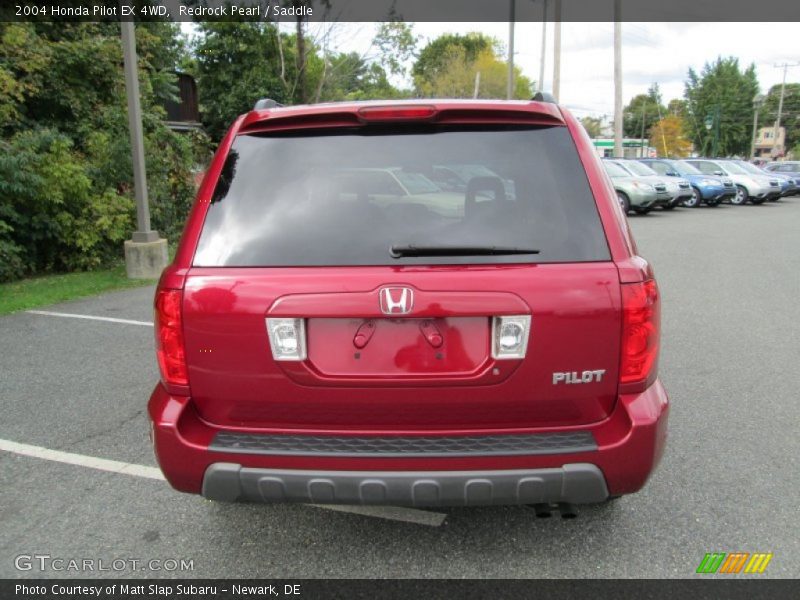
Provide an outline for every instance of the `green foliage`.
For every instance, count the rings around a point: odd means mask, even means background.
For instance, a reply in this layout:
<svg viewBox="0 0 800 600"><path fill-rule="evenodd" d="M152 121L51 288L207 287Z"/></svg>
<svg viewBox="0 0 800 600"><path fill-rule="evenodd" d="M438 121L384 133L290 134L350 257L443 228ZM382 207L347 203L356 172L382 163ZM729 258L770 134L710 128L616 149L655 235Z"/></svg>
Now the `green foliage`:
<svg viewBox="0 0 800 600"><path fill-rule="evenodd" d="M788 83L785 87L781 119L781 124L786 130L786 148L790 149L800 144L800 83ZM774 85L770 89L759 112L759 127L772 126L776 120L777 116L781 85Z"/></svg>
<svg viewBox="0 0 800 600"><path fill-rule="evenodd" d="M477 83L477 98L507 98L507 63L499 56L500 46L498 42L481 34L472 33L462 36L449 34L436 39L423 49L413 71L417 95L424 97L474 98ZM517 99L530 99L533 92L533 82L523 74L516 65L514 69L515 76L513 97Z"/></svg>
<svg viewBox="0 0 800 600"><path fill-rule="evenodd" d="M289 42L279 48L277 31L274 25L261 22L222 22L204 21L199 24L199 33L194 50L196 57L196 71L203 124L212 139L219 141L236 116L251 110L258 98L269 97L281 103L290 102L295 91L291 86L287 87L282 79L290 82L295 73L294 45ZM291 36L285 36L284 41L291 42ZM284 57L281 63L281 51Z"/></svg>
<svg viewBox="0 0 800 600"><path fill-rule="evenodd" d="M392 75L405 76L407 70L405 64L416 55L416 48L419 38L413 33L413 26L401 21L390 21L380 24L373 42L380 52L380 62L385 71Z"/></svg>
<svg viewBox="0 0 800 600"><path fill-rule="evenodd" d="M580 120L590 138L599 138L601 134L603 123L601 118L586 116Z"/></svg>
<svg viewBox="0 0 800 600"><path fill-rule="evenodd" d="M706 63L699 76L693 69L689 70L684 95L687 102L691 136L696 151L702 155L713 153L716 139L716 154L722 156L745 155L749 153L752 133L753 107L753 99L759 90L754 64L741 71L737 58L731 57L724 59L720 57L714 63ZM704 124L707 118L712 126L709 130Z"/></svg>
<svg viewBox="0 0 800 600"><path fill-rule="evenodd" d="M623 110L623 133L625 137L637 138L648 135L650 130L663 116L667 114L667 108L663 106L658 84L653 84L646 94L640 94L632 98L630 102Z"/></svg>
<svg viewBox="0 0 800 600"><path fill-rule="evenodd" d="M0 281L43 272L99 268L122 255L122 243L134 228L132 172L119 25L115 23L63 23L0 23L0 112L3 141L0 153ZM177 91L173 69L184 51L177 24L168 23L137 24L136 32L146 157L153 227L173 238L179 232L194 193L190 171L198 160L197 151L203 144L169 130L163 122L165 113L159 104Z"/></svg>

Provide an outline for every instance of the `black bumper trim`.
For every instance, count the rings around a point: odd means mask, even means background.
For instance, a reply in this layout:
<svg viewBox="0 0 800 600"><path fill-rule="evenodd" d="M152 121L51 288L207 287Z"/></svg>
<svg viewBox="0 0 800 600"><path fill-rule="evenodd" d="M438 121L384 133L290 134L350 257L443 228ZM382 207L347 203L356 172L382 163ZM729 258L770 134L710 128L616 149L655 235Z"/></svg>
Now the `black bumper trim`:
<svg viewBox="0 0 800 600"><path fill-rule="evenodd" d="M494 471L311 471L258 468L246 468L234 463L214 463L207 468L203 481L202 496L212 500L232 502L241 501L276 503L297 502L323 504L347 504L405 506L465 506L531 504L565 502L577 504L603 502L609 495L604 475L596 465L584 463L567 464L559 468Z"/></svg>
<svg viewBox="0 0 800 600"><path fill-rule="evenodd" d="M597 445L592 433L588 431L561 432L553 433L468 436L336 436L268 434L251 434L228 431L220 431L214 438L208 450L217 452L274 455L344 457L414 458L461 457L560 454L597 451Z"/></svg>

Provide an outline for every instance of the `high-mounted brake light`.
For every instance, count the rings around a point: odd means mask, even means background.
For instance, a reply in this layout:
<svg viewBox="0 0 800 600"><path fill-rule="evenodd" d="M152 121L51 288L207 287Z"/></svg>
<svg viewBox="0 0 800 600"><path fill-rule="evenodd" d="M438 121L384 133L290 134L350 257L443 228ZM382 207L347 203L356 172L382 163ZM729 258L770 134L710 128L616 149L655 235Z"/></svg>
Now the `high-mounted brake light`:
<svg viewBox="0 0 800 600"><path fill-rule="evenodd" d="M367 121L390 121L423 120L430 119L436 115L437 111L435 107L430 105L423 105L405 106L399 105L397 106L372 106L360 108L358 112L361 119Z"/></svg>
<svg viewBox="0 0 800 600"><path fill-rule="evenodd" d="M622 285L623 328L622 332L620 384L648 383L651 377L655 375L660 341L660 302L658 288L654 279L643 282Z"/></svg>
<svg viewBox="0 0 800 600"><path fill-rule="evenodd" d="M157 293L155 301L155 332L157 357L162 379L166 384L183 385L188 385L188 373L182 327L182 290L168 289L160 289Z"/></svg>

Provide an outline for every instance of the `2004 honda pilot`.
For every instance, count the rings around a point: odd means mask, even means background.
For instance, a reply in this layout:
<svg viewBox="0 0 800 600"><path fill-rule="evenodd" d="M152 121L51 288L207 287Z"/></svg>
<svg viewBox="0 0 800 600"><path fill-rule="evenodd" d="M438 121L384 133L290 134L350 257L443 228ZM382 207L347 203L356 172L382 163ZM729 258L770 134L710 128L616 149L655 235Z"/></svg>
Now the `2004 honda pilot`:
<svg viewBox="0 0 800 600"><path fill-rule="evenodd" d="M148 404L155 450L165 477L176 489L226 501L301 502L424 506L601 502L640 489L660 459L665 443L669 400L657 376L660 298L650 265L638 255L614 189L581 126L571 114L540 95L532 102L443 101L334 104L257 109L237 119L224 139L199 190L174 261L162 275L155 298L157 356L162 376ZM446 172L467 173L464 185L436 185Z"/></svg>

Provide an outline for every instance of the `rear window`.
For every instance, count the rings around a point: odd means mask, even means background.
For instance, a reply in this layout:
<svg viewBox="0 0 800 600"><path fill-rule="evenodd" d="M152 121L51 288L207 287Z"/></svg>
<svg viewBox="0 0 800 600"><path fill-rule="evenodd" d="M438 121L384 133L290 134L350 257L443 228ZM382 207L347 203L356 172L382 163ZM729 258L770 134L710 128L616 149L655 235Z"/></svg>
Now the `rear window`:
<svg viewBox="0 0 800 600"><path fill-rule="evenodd" d="M194 266L225 266L229 267L582 262L610 260L609 251L590 188L573 142L565 127L482 129L443 129L431 127L396 130L371 127L282 134L244 134L235 140L213 195L195 256ZM516 247L540 251L520 255L392 256L391 246Z"/></svg>

